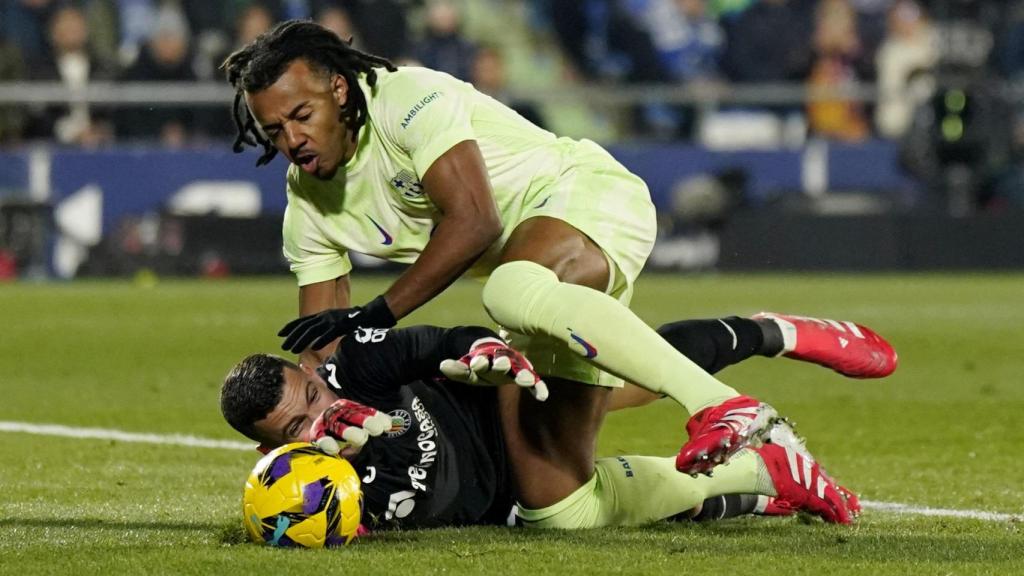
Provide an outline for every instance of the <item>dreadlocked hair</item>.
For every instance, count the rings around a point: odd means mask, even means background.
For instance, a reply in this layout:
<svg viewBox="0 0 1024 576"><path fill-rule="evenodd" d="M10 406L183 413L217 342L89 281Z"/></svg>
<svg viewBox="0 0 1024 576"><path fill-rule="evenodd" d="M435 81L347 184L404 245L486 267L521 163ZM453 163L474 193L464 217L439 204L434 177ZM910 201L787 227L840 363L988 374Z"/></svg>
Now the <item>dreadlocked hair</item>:
<svg viewBox="0 0 1024 576"><path fill-rule="evenodd" d="M383 67L389 71L396 71L395 66L387 59L359 51L351 46L351 39L345 41L333 32L311 21L290 20L282 22L247 45L228 56L221 67L226 73L227 80L236 90L232 112L238 133L233 145L234 153L242 152L246 146L263 147L263 153L257 162L257 167L269 163L277 152L272 142L261 134L245 101L244 94L260 91L275 83L294 60L302 58L313 68L326 74L340 73L350 86L347 102L340 107L341 120L349 126L354 141L357 136L358 130L365 123L367 115L366 97L358 85L358 76L364 74L368 85L374 88L377 78L375 68Z"/></svg>

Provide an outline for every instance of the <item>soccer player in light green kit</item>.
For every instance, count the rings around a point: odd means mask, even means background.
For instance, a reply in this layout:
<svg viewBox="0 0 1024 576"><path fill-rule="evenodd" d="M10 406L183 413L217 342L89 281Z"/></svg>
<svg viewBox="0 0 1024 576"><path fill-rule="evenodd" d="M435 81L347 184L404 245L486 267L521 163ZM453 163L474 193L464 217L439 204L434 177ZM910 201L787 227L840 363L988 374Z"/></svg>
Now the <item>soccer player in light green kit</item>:
<svg viewBox="0 0 1024 576"><path fill-rule="evenodd" d="M672 397L693 415L687 427L689 438L676 459L677 469L690 473L705 472L749 444L760 441L776 416L774 409L723 384L676 351L627 308L634 284L652 247L656 230L654 209L646 185L593 142L559 138L527 122L505 106L449 75L422 68L396 68L385 60L357 51L331 32L310 22L284 22L229 57L223 66L237 92L234 109L239 132L236 152L248 144L263 147L262 165L280 151L291 163L287 180L288 205L283 225L284 251L298 280L301 317L282 328L283 348L303 354L304 362L315 367L332 351L335 339L357 327L389 327L435 296L467 271L488 277L482 303L495 322L513 332L513 341L558 390L546 404L570 403L582 422L598 427L612 391L625 378L656 394ZM580 431L578 423L544 417L545 405L525 401L504 407L537 432L522 439L529 444L516 468L535 472L517 479L522 506L539 511L564 498L593 474L594 444L572 442L574 436L594 437L593 430ZM385 293L364 306L352 306L349 296L350 250L412 265Z"/></svg>

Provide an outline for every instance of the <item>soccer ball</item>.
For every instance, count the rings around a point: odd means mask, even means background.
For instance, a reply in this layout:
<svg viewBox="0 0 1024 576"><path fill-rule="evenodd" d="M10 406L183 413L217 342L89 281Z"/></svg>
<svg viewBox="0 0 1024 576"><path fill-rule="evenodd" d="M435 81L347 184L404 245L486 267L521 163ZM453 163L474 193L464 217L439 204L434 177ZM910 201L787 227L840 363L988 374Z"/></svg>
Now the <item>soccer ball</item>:
<svg viewBox="0 0 1024 576"><path fill-rule="evenodd" d="M276 546L296 546L316 548L346 544L356 536L360 523L362 496L359 476L348 461L326 454L309 443L292 443L280 447L267 454L256 465L246 481L243 497L243 522L251 541Z"/></svg>

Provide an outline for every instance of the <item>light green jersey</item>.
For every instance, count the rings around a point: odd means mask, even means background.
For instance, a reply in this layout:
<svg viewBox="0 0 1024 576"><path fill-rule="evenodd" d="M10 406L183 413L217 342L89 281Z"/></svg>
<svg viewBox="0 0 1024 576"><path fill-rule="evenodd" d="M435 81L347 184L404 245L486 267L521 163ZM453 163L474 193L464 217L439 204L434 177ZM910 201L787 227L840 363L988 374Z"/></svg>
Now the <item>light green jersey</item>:
<svg viewBox="0 0 1024 576"><path fill-rule="evenodd" d="M368 119L359 132L356 154L330 181L318 180L292 164L287 175L287 205L283 228L284 252L301 286L332 279L350 272L349 250L408 264L421 254L442 214L423 192L422 177L437 158L461 141L475 140L483 157L505 232L472 269L478 275L492 271L502 245L524 214L544 203L545 189L562 175L580 143L542 130L499 102L447 74L419 67L404 67L393 73L380 68L374 89L359 81L368 103Z"/></svg>

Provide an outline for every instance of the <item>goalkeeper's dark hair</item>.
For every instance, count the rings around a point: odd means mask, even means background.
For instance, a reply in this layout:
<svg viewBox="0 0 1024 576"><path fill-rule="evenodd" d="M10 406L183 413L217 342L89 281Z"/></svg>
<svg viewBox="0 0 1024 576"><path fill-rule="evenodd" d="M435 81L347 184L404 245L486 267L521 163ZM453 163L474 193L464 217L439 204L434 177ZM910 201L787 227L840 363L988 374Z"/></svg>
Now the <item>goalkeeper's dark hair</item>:
<svg viewBox="0 0 1024 576"><path fill-rule="evenodd" d="M350 86L347 103L340 107L341 120L349 126L354 140L367 115L366 98L358 84L358 75L365 75L367 84L372 87L376 84L376 67L383 67L391 72L397 68L387 59L359 51L351 46L351 39L344 40L330 30L310 21L302 20L289 20L280 23L244 47L229 55L222 65L228 81L236 90L233 106L233 115L238 133L232 149L236 152L242 152L246 145L263 148L263 153L256 165L267 164L277 154L273 144L261 135L244 99L244 93L260 91L275 83L293 61L302 58L316 71L326 75L341 74Z"/></svg>
<svg viewBox="0 0 1024 576"><path fill-rule="evenodd" d="M281 357L269 354L253 354L240 361L226 376L221 389L220 405L223 416L232 427L247 437L259 442L263 441L253 423L265 418L277 405L282 399L284 384L284 367L300 370L295 364Z"/></svg>

